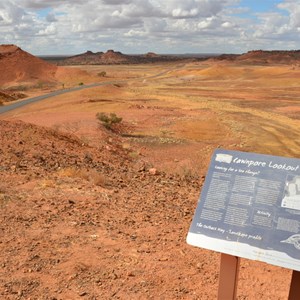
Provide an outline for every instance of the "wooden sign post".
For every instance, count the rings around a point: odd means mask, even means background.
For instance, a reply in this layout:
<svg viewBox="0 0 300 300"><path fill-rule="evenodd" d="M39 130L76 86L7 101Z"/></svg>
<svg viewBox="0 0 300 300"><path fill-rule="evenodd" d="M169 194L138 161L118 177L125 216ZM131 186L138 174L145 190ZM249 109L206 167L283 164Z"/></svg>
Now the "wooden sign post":
<svg viewBox="0 0 300 300"><path fill-rule="evenodd" d="M236 298L239 270L240 258L235 256L230 255L221 253L220 272L219 286L218 293L218 300L235 300ZM293 271L292 276L288 300L299 300L300 296L300 271Z"/></svg>
<svg viewBox="0 0 300 300"><path fill-rule="evenodd" d="M290 287L289 296L288 300L298 300L300 297L300 272L298 271L293 271L291 283Z"/></svg>
<svg viewBox="0 0 300 300"><path fill-rule="evenodd" d="M300 300L300 159L290 158L218 149L214 152L201 194L187 238L187 242L192 245L216 251L221 253L220 276L218 296L219 300L234 300L236 297L240 257L260 261L294 270L290 287L289 300Z"/></svg>
<svg viewBox="0 0 300 300"><path fill-rule="evenodd" d="M218 296L218 300L222 300L226 299L229 300L233 299L232 300L236 299L237 286L238 280L239 269L240 259L239 257L233 256L226 254L221 254L220 273Z"/></svg>

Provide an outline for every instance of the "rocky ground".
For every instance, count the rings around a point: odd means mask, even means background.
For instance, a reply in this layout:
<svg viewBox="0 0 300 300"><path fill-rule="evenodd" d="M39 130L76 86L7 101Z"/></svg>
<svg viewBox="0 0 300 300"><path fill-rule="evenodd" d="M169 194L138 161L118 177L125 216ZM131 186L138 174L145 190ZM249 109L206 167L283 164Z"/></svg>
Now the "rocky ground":
<svg viewBox="0 0 300 300"><path fill-rule="evenodd" d="M18 121L4 121L0 122L0 236L0 299L62 299L216 299L219 273L219 254L187 245L185 241L205 176L166 174L148 162L146 157L132 159L123 145L121 137L104 129L99 129L101 137L97 147L86 144L76 136ZM238 294L238 299L287 299L290 271L261 263L242 260Z"/></svg>
<svg viewBox="0 0 300 300"><path fill-rule="evenodd" d="M96 66L57 68L55 76L62 89L83 83L88 84L96 77L110 84L62 95L0 115L0 299L45 300L86 299L217 299L220 254L187 245L186 238L213 150L221 148L299 158L299 67L290 65L244 66L219 62L165 65ZM292 271L259 262L241 259L237 299L261 299L282 300L287 298ZM101 127L95 115L100 112L115 113L124 119L117 130L113 131ZM40 90L26 90L26 95L31 96L47 92L41 84ZM18 92L21 83L16 80L14 92ZM15 100L3 95L4 102ZM107 75L99 78L102 71Z"/></svg>

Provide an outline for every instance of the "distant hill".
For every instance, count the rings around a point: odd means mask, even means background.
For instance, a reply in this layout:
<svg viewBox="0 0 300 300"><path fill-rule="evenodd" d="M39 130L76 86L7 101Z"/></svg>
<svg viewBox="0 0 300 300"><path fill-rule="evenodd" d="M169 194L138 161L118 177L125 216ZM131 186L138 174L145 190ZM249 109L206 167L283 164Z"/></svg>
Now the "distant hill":
<svg viewBox="0 0 300 300"><path fill-rule="evenodd" d="M8 44L10 45L0 45L0 101L13 101L24 97L25 95L20 93L29 88L44 89L42 90L49 89L65 87L65 88L75 86L82 82L87 83L92 83L96 82L100 79L83 70L61 67L44 59L39 58L23 50L17 46Z"/></svg>
<svg viewBox="0 0 300 300"><path fill-rule="evenodd" d="M214 58L214 60L218 60L233 61L241 63L250 64L293 64L300 63L300 50L289 50L291 51L279 50L266 51L262 50L254 50L240 55L230 54L225 54L218 57Z"/></svg>
<svg viewBox="0 0 300 300"><path fill-rule="evenodd" d="M130 55L124 54L120 52L112 50L108 50L106 53L100 52L95 52L90 51L61 60L57 62L60 65L89 65L98 64L102 65L115 64L130 64L149 63L162 62L175 61L187 59L187 57L172 55L161 55L151 52L146 54L138 55Z"/></svg>
<svg viewBox="0 0 300 300"><path fill-rule="evenodd" d="M6 86L10 86L22 83L39 84L37 83L47 82L47 83L56 81L55 74L58 67L34 56L23 50L15 45L0 45L0 87Z"/></svg>
<svg viewBox="0 0 300 300"><path fill-rule="evenodd" d="M300 50L284 51L277 50L269 51L257 50L253 50L255 51L250 51L238 57L237 60L246 62L247 61L254 62L271 63L275 63L284 64L289 63L300 62Z"/></svg>
<svg viewBox="0 0 300 300"><path fill-rule="evenodd" d="M133 64L146 63L165 62L185 60L187 59L191 60L206 60L208 59L214 61L227 61L248 64L295 64L300 63L300 50L274 50L270 51L258 50L253 50L243 54L200 54L162 55L151 52L139 55L132 55L124 54L120 52L112 50L108 50L107 52L95 52L90 51L63 59L56 62L59 65L82 65L89 64L87 65L98 64Z"/></svg>

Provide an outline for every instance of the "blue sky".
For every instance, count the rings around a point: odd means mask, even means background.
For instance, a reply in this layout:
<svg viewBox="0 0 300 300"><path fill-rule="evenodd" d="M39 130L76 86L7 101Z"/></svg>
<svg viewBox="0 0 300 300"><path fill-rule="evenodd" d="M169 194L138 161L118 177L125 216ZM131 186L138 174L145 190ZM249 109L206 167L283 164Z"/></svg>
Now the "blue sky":
<svg viewBox="0 0 300 300"><path fill-rule="evenodd" d="M278 8L278 4L282 3L284 1L278 0L260 0L262 1L256 0L242 0L234 7L239 8L244 8L244 12L236 14L236 16L247 19L257 19L258 15L262 13L268 13L275 12L281 15L283 15L288 16L288 12L286 10Z"/></svg>
<svg viewBox="0 0 300 300"><path fill-rule="evenodd" d="M286 49L300 49L300 0L180 0L55 0L7 0L0 3L0 44L16 44L25 50L37 55L46 54L75 54L87 51L105 51L110 48L127 53L145 53L151 51L159 53L242 53L255 49Z"/></svg>
<svg viewBox="0 0 300 300"><path fill-rule="evenodd" d="M240 2L239 6L244 7L251 9L251 11L255 13L258 12L264 12L268 11L277 10L277 9L276 5L283 1L277 0L244 0Z"/></svg>
<svg viewBox="0 0 300 300"><path fill-rule="evenodd" d="M52 8L43 8L45 9L41 9L37 10L37 13L40 18L46 17L52 10Z"/></svg>

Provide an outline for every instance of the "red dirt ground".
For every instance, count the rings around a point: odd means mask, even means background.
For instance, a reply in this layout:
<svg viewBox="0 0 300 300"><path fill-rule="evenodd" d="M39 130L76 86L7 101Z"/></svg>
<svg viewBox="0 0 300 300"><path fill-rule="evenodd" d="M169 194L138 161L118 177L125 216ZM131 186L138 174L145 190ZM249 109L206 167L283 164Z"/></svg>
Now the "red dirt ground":
<svg viewBox="0 0 300 300"><path fill-rule="evenodd" d="M131 160L119 137L103 130L97 147L88 146L75 136L18 121L0 121L1 154L0 163L1 180L0 187L1 232L0 251L0 294L2 299L216 299L218 283L219 254L187 245L185 240L203 179L185 175L181 176L157 172L154 176L148 168L153 167L143 159ZM261 263L242 260L238 299L286 299L291 271ZM268 286L276 284L276 291Z"/></svg>
<svg viewBox="0 0 300 300"><path fill-rule="evenodd" d="M228 87L227 79L215 82L209 76L219 76L221 66L202 71L201 66L190 65L191 70L184 70L154 82L127 82L65 95L16 110L1 117L0 124L0 267L0 299L41 299L45 300L86 299L216 299L219 275L219 253L189 246L185 240L196 206L212 151L218 147L250 151L272 151L276 154L296 154L300 146L293 137L298 135L298 122L295 110L298 90L289 89L290 100L283 103L269 100L278 92L261 86L253 92L252 86L263 81L251 81L248 88L240 87L244 81L233 80L235 87ZM242 259L237 299L265 299L280 300L287 299L291 275L291 270ZM106 112L115 111L124 118L122 124L117 133L103 129L94 116L101 109ZM195 80L196 76L201 76L201 85ZM118 73L119 69L112 68L108 71ZM260 140L252 138L258 132ZM286 93L282 87L280 96Z"/></svg>

